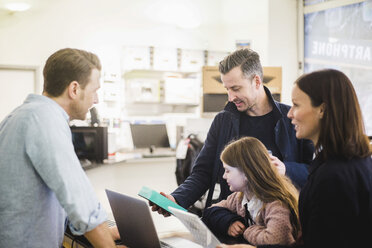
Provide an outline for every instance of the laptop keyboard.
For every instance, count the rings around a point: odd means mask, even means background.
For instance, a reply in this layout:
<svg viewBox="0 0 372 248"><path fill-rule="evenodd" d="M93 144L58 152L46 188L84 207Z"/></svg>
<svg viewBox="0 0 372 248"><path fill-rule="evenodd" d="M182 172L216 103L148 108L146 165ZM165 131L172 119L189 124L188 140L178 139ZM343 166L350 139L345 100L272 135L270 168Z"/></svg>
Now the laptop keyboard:
<svg viewBox="0 0 372 248"><path fill-rule="evenodd" d="M163 248L175 248L175 247L165 242L160 240L160 247Z"/></svg>
<svg viewBox="0 0 372 248"><path fill-rule="evenodd" d="M160 247L163 248L175 248L175 247L165 242L160 240ZM116 226L116 222L113 220L106 220L106 222L109 228L110 227ZM122 245L121 241L119 240L116 244Z"/></svg>
<svg viewBox="0 0 372 248"><path fill-rule="evenodd" d="M156 158L171 157L175 157L175 155L173 154L143 154L142 157L145 158Z"/></svg>

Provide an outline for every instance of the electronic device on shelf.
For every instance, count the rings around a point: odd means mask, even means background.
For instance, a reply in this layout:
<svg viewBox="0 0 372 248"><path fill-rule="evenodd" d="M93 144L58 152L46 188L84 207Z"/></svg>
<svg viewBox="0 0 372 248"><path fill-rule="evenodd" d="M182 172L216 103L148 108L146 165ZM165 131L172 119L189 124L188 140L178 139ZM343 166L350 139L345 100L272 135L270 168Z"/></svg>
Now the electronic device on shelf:
<svg viewBox="0 0 372 248"><path fill-rule="evenodd" d="M94 161L98 163L103 163L103 160L108 158L108 142L107 127L81 126L71 126L72 138L73 143L76 154L81 161L85 160Z"/></svg>
<svg viewBox="0 0 372 248"><path fill-rule="evenodd" d="M167 157L171 157L175 156L175 151L171 149L168 135L167 131L166 124L153 124L133 123L135 124L130 124L130 128L133 142L134 151L139 153L145 158Z"/></svg>

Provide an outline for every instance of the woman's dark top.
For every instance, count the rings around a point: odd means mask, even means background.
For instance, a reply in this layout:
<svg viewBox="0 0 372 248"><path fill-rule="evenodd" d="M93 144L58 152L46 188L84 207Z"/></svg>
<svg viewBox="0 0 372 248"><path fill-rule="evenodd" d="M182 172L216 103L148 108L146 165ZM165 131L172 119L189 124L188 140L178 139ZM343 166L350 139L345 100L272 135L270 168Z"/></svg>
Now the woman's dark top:
<svg viewBox="0 0 372 248"><path fill-rule="evenodd" d="M319 159L315 159L310 167L308 179L300 194L299 205L299 212L303 235L304 243L306 247L361 247L362 243L372 248L372 160L370 156L366 158L354 158L349 160L337 158L329 159L324 163Z"/></svg>
<svg viewBox="0 0 372 248"><path fill-rule="evenodd" d="M349 160L338 158L331 158L326 161L315 159L310 166L309 176L307 181L300 193L299 206L299 213L302 230L303 243L296 247L372 247L372 159L370 156L365 158L354 158ZM285 247L274 245L257 246L261 248L274 247Z"/></svg>

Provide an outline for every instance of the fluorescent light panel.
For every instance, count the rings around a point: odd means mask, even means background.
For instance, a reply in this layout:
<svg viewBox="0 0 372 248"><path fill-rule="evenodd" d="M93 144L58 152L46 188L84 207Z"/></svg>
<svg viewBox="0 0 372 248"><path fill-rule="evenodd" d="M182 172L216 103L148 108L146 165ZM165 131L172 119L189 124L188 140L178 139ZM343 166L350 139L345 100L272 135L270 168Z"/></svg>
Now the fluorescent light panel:
<svg viewBox="0 0 372 248"><path fill-rule="evenodd" d="M22 2L13 2L5 4L5 8L11 11L18 12L24 11L28 10L31 6L30 4Z"/></svg>

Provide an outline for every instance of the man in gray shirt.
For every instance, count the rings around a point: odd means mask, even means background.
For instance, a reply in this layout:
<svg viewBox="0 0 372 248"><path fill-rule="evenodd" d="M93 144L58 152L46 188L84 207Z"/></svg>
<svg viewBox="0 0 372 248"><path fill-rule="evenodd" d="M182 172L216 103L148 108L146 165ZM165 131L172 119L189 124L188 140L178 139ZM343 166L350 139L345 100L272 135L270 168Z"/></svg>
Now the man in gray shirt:
<svg viewBox="0 0 372 248"><path fill-rule="evenodd" d="M97 91L100 86L100 75L101 65L97 56L85 51L67 48L58 51L49 57L44 68L44 89L42 95L29 94L23 104L10 113L0 124L0 247L61 247L64 235L66 218L73 233L77 235L85 235L90 242L96 247L116 247L113 240L114 236L105 222L107 218L106 213L96 196L94 190L80 164L73 147L70 128L68 122L73 119L85 119L87 112L92 105L98 102Z"/></svg>

